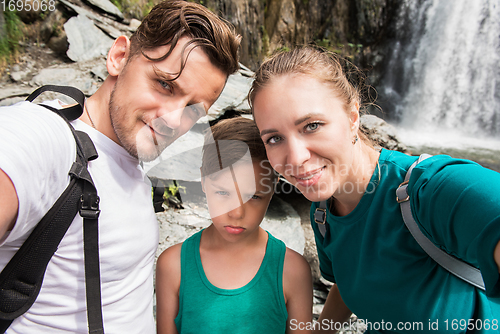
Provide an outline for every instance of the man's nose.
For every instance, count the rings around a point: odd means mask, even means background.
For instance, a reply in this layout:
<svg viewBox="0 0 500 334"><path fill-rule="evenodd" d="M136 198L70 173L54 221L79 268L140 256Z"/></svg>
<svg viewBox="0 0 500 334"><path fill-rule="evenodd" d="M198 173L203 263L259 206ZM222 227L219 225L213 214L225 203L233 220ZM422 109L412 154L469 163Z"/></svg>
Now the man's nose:
<svg viewBox="0 0 500 334"><path fill-rule="evenodd" d="M158 114L157 122L163 126L165 126L171 129L176 129L180 127L182 123L183 114L186 107L186 104L179 105L163 108Z"/></svg>

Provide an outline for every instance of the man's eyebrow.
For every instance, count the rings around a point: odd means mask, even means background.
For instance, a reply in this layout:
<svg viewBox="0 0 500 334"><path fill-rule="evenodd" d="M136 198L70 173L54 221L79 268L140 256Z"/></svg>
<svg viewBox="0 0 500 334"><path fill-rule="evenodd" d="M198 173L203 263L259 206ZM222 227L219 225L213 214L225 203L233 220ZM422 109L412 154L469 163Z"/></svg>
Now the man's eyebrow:
<svg viewBox="0 0 500 334"><path fill-rule="evenodd" d="M182 92L182 89L180 88L175 80L172 80L175 78L176 80L177 74L175 73L171 73L165 72L159 69L158 67L154 66L153 65L153 69L156 76L165 81L169 83L171 86L181 90Z"/></svg>

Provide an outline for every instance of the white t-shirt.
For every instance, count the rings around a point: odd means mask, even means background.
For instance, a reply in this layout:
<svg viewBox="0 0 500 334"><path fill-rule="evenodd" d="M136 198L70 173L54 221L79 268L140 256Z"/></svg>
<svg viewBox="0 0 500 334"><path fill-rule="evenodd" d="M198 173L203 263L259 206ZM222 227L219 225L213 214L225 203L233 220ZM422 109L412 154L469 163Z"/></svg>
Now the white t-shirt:
<svg viewBox="0 0 500 334"><path fill-rule="evenodd" d="M137 160L129 155L121 146L78 119L72 123L75 128L88 133L97 149L99 158L89 163L89 170L97 189L100 200L99 233L101 284L104 329L107 334L156 333L153 315L153 265L158 239L158 227L151 200L151 186ZM0 270L4 267L45 213L57 199L69 182L68 172L76 156L75 142L67 124L56 114L42 107L26 102L22 102L13 106L0 108L0 167L11 179L16 189L19 201L19 214L14 228L0 243ZM52 333L88 333L83 256L83 237L82 218L77 215L48 265L41 291L35 303L25 314L15 320L6 333Z"/></svg>

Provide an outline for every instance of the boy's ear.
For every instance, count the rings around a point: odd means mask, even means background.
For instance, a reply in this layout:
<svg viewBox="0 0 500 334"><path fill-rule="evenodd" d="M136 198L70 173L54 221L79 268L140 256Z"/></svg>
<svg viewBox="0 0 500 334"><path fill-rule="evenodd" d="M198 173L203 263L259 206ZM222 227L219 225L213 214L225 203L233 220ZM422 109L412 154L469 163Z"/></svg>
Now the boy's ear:
<svg viewBox="0 0 500 334"><path fill-rule="evenodd" d="M115 40L108 53L108 56L106 62L107 69L109 74L113 76L118 76L125 66L127 62L129 56L130 48L130 41L128 37L122 35Z"/></svg>
<svg viewBox="0 0 500 334"><path fill-rule="evenodd" d="M201 180L202 191L206 194L205 188L204 185L205 184L204 179L205 179L202 175Z"/></svg>

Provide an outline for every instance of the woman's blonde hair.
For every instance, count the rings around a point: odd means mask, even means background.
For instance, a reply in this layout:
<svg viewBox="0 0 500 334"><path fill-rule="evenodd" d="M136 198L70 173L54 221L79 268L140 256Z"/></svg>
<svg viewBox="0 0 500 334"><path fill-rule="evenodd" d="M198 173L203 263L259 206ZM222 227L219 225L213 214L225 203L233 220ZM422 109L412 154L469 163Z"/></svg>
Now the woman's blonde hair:
<svg viewBox="0 0 500 334"><path fill-rule="evenodd" d="M253 102L258 92L266 86L273 78L284 75L293 74L304 74L315 78L329 86L334 94L342 101L347 113L354 108L356 104L362 107L362 95L368 92L368 87L365 83L366 78L363 72L353 64L347 60L332 52L322 49L310 46L298 47L290 51L281 51L265 61L255 73L253 83L249 92L248 99L253 112ZM359 129L358 134L365 142L370 143L366 135Z"/></svg>

